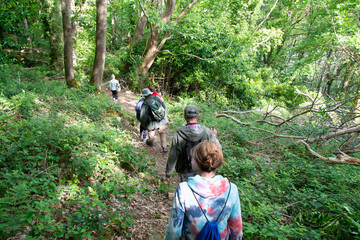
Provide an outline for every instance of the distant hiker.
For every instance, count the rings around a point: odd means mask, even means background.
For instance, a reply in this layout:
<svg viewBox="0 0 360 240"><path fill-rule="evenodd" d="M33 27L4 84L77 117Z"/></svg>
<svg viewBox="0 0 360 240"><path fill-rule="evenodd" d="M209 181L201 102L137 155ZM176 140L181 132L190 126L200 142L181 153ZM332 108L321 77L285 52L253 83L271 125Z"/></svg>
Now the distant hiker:
<svg viewBox="0 0 360 240"><path fill-rule="evenodd" d="M168 149L166 141L166 129L167 131L166 125L168 121L165 104L163 100L157 96L152 95L152 92L148 88L142 89L142 95L145 99L141 107L140 115L139 120L145 129L149 131L148 135L148 139L146 140L146 144L152 147L154 144L155 133L158 132L160 136L162 151L164 152L168 152Z"/></svg>
<svg viewBox="0 0 360 240"><path fill-rule="evenodd" d="M217 168L220 168L223 162L223 155L221 149L216 142L203 141L194 148L194 168L198 169L198 175L189 178L187 182L181 182L177 188L173 202L169 220L165 234L165 240L186 239L234 239L239 240L243 237L241 210L239 195L237 186L221 175L216 175ZM210 233L214 234L214 237L209 237Z"/></svg>
<svg viewBox="0 0 360 240"><path fill-rule="evenodd" d="M140 122L140 117L141 107L145 99L143 96L137 103L135 109L136 113L136 117ZM146 141L147 138L148 130L147 131L141 123L140 124L140 137L142 141Z"/></svg>
<svg viewBox="0 0 360 240"><path fill-rule="evenodd" d="M152 95L154 95L160 97L162 100L162 98L161 94L156 92L156 90L154 86L150 86L149 89L152 93Z"/></svg>
<svg viewBox="0 0 360 240"><path fill-rule="evenodd" d="M166 176L170 181L172 173L175 167L176 172L179 173L181 182L186 181L190 177L195 175L192 169L190 150L200 142L205 140L209 140L217 143L221 148L220 144L216 138L217 132L213 126L213 131L204 126L198 125L199 110L196 106L192 105L188 105L184 110L184 117L187 123L186 126L180 129L174 134L167 162L166 169Z"/></svg>
<svg viewBox="0 0 360 240"><path fill-rule="evenodd" d="M118 80L115 79L115 75L113 73L111 76L111 80L109 82L109 87L112 93L112 96L114 100L117 100L118 98L118 92L120 92L121 88Z"/></svg>

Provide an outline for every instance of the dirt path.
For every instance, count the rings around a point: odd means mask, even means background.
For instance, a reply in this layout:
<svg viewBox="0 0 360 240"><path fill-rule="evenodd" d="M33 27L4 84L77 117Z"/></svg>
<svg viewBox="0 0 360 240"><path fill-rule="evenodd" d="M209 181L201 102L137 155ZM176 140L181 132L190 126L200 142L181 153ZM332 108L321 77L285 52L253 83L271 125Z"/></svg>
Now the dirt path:
<svg viewBox="0 0 360 240"><path fill-rule="evenodd" d="M129 209L132 213L134 222L132 228L128 231L132 233L130 237L115 236L111 239L132 239L140 240L144 239L157 240L163 239L166 226L170 215L171 205L175 190L179 183L179 179L173 179L173 187L171 187L169 192L163 192L160 183L154 184L150 181L147 183L151 192L143 194L139 194L129 202ZM156 139L156 143L154 147L150 147L143 143L138 136L139 131L138 128L132 130L135 132L133 142L135 147L140 149L148 155L150 159L155 159L156 164L155 169L160 177L165 178L165 171L168 153L162 153L159 136ZM128 90L122 90L117 101L127 111L132 114L135 114L135 108L137 101L141 98L140 94L137 95ZM171 141L171 136L168 135L167 139L168 145ZM106 95L112 96L109 91Z"/></svg>

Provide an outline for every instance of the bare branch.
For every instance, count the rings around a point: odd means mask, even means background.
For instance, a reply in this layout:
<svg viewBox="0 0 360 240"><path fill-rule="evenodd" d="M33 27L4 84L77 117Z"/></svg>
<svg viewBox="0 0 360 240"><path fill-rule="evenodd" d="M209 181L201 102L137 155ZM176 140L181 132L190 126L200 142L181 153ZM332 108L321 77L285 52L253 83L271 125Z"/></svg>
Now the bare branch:
<svg viewBox="0 0 360 240"><path fill-rule="evenodd" d="M295 86L294 87L295 89L297 94L302 95L308 98L308 100L309 98L311 102L314 102L314 100L311 95L307 94L306 94L302 92Z"/></svg>
<svg viewBox="0 0 360 240"><path fill-rule="evenodd" d="M175 21L174 24L175 26L180 20L190 9L191 8L198 2L198 0L194 0L193 2L188 5L178 17Z"/></svg>
<svg viewBox="0 0 360 240"><path fill-rule="evenodd" d="M138 0L138 2L141 8L143 13L147 19L149 18L147 14L147 12L144 8L143 5L142 5L140 0Z"/></svg>
<svg viewBox="0 0 360 240"><path fill-rule="evenodd" d="M249 128L257 130L271 134L273 135L269 137L266 137L266 139L271 138L283 138L300 139L306 139L306 137L300 136L282 135L280 135L271 131L269 131L264 129L253 127L251 127ZM242 122L234 117L226 114L216 114L215 112L215 116L218 117L226 117L231 119L235 122L246 126L251 126L249 125L251 124Z"/></svg>
<svg viewBox="0 0 360 240"><path fill-rule="evenodd" d="M328 133L325 135L321 136L317 138L310 138L306 141L311 143L314 142L321 140L326 140L340 136L353 133L358 133L360 130L360 126L355 126L357 127L348 128L339 130L334 132Z"/></svg>
<svg viewBox="0 0 360 240"><path fill-rule="evenodd" d="M350 146L348 145L352 142L358 137L359 133L360 132L356 132L353 134L352 135L341 147L340 145L340 148L344 148L348 146Z"/></svg>
<svg viewBox="0 0 360 240"><path fill-rule="evenodd" d="M258 30L262 25L268 18L276 6L278 1L279 0L276 0L273 6L263 21L258 25L253 33L257 32Z"/></svg>
<svg viewBox="0 0 360 240"><path fill-rule="evenodd" d="M197 0L195 0L187 6L178 17L174 22L173 25L175 26L181 19L190 9L192 7L199 1ZM162 48L165 43L170 37L169 37L172 31L173 30L169 29L161 41L158 47L157 46L158 51Z"/></svg>
<svg viewBox="0 0 360 240"><path fill-rule="evenodd" d="M226 117L232 119L233 121L243 125L250 126L250 124L248 123L241 122L241 121L232 116L225 114L215 114L216 117Z"/></svg>
<svg viewBox="0 0 360 240"><path fill-rule="evenodd" d="M208 59L202 58L200 57L192 54L184 53L174 54L168 50L164 50L160 52L166 52L172 55L173 56L185 55L197 58L201 60L207 61L214 60L218 59L219 58L227 52L230 48L232 44L233 40L232 39L228 47L224 52L217 56L213 58L206 58Z"/></svg>
<svg viewBox="0 0 360 240"><path fill-rule="evenodd" d="M341 152L348 154L352 153L356 153L360 152L360 148L353 148L349 149L343 149ZM333 154L339 154L340 152L341 151L337 151L333 152Z"/></svg>
<svg viewBox="0 0 360 240"><path fill-rule="evenodd" d="M313 155L325 161L325 162L339 164L348 164L360 166L360 159L354 158L347 155L343 153L344 154L339 154L335 157L331 157L327 158L319 154L313 150L311 148L305 141L301 140L298 142L304 144L307 150Z"/></svg>

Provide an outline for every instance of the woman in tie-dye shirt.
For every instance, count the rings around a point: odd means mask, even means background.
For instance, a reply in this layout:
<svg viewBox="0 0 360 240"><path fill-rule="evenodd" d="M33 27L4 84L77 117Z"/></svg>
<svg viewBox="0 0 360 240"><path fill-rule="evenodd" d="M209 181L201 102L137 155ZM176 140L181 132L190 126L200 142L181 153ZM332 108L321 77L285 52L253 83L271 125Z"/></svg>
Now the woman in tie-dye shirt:
<svg viewBox="0 0 360 240"><path fill-rule="evenodd" d="M216 174L216 170L222 165L223 159L223 155L221 149L216 143L208 141L203 141L194 148L194 159L193 168L199 174L194 177L190 177L187 182L182 182L178 187L173 201L171 213L168 225L167 224L165 240L178 239L195 239L207 221L204 214L210 222L214 221L218 218L217 222L220 234L222 240L235 239L242 239L242 223L240 203L238 191L236 185L230 183L228 179Z"/></svg>

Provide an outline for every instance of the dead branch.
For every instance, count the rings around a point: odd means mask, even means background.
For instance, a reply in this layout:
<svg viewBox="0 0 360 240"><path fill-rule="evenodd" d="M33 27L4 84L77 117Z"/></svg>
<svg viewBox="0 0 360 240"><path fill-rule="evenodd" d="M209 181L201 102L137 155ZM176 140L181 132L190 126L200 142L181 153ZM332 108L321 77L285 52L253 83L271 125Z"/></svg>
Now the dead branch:
<svg viewBox="0 0 360 240"><path fill-rule="evenodd" d="M314 98L310 95L308 94L306 94L302 92L295 86L294 86L296 93L303 96L308 97L306 98L310 99L311 102L314 102Z"/></svg>
<svg viewBox="0 0 360 240"><path fill-rule="evenodd" d="M183 55L194 57L199 59L205 61L215 60L219 58L227 52L230 48L232 44L233 40L232 39L229 45L226 50L219 55L212 58L207 58L207 59L200 57L196 55L185 53L181 53L175 54L171 52L168 50L163 50L160 52L166 52L172 55L172 56L176 56Z"/></svg>
<svg viewBox="0 0 360 240"><path fill-rule="evenodd" d="M173 25L175 26L188 11L199 1L197 0L195 0L191 3L182 11L174 22ZM157 48L158 50L158 51L162 48L165 43L170 37L170 35L172 31L172 29L169 29L161 41Z"/></svg>
<svg viewBox="0 0 360 240"><path fill-rule="evenodd" d="M359 133L360 132L355 132L354 135L353 133L351 137L350 135L350 137L342 146L342 147L346 147L358 137Z"/></svg>
<svg viewBox="0 0 360 240"><path fill-rule="evenodd" d="M360 159L354 158L347 155L345 153L339 154L335 157L331 157L327 158L323 156L311 149L311 147L305 141L301 140L297 142L304 144L307 150L313 155L323 160L328 163L343 164L348 164L360 166Z"/></svg>
<svg viewBox="0 0 360 240"><path fill-rule="evenodd" d="M257 130L271 134L273 135L265 138L267 139L270 138L283 138L300 139L306 139L306 137L300 136L284 135L280 135L271 131L270 131L263 129L255 127L251 127L249 123L246 123L242 122L234 117L226 114L216 114L215 112L215 116L218 117L226 117L231 119L235 122L246 126L250 126L250 129L254 129Z"/></svg>
<svg viewBox="0 0 360 240"><path fill-rule="evenodd" d="M254 32L254 33L258 31L258 30L262 25L268 18L276 6L278 1L279 0L276 0L273 6L267 15L264 19L256 28Z"/></svg>
<svg viewBox="0 0 360 240"><path fill-rule="evenodd" d="M340 136L354 133L358 133L360 130L360 126L356 126L356 127L347 128L345 129L341 129L337 131L326 134L316 138L310 138L306 141L312 143L321 140L326 140L334 138Z"/></svg>
<svg viewBox="0 0 360 240"><path fill-rule="evenodd" d="M232 119L233 121L238 123L242 125L250 126L250 124L248 123L241 122L241 121L232 116L225 114L216 114L215 112L215 116L218 117L226 117Z"/></svg>
<svg viewBox="0 0 360 240"><path fill-rule="evenodd" d="M254 110L240 111L226 110L228 111L223 111L223 113L229 113L240 114L255 113L262 113L263 111L258 110Z"/></svg>
<svg viewBox="0 0 360 240"><path fill-rule="evenodd" d="M347 154L360 152L360 148L353 148L349 149L342 149L341 153L342 152ZM341 151L337 151L333 152L333 154L339 154L340 152Z"/></svg>

